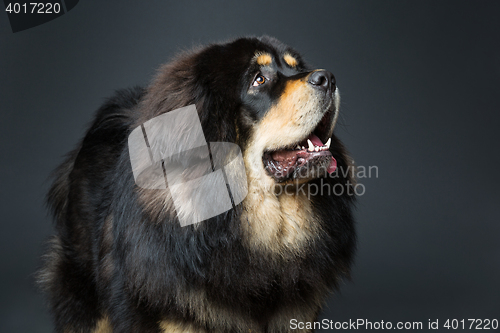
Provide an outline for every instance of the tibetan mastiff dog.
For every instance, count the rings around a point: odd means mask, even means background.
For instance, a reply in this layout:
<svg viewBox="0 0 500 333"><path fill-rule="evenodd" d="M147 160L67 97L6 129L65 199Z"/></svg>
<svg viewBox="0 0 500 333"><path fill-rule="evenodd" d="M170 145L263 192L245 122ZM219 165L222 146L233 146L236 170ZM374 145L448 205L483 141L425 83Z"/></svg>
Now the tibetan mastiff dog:
<svg viewBox="0 0 500 333"><path fill-rule="evenodd" d="M54 173L54 180L48 195L48 203L54 215L56 234L51 240L37 279L47 295L56 330L61 333L114 332L256 333L311 332L291 328L291 321L310 322L315 320L329 295L349 273L355 247L355 231L352 211L354 203L352 172L343 172L353 165L342 144L333 132L339 112L339 95L334 76L328 71L309 67L298 52L272 37L239 38L226 43L214 44L183 53L159 69L157 76L148 87L118 91L101 106L82 141ZM150 119L194 103L206 142L229 142L239 147L244 165L248 193L243 201L223 213L198 223L181 226L168 188L150 189L137 186L132 171L127 140L133 130Z"/></svg>

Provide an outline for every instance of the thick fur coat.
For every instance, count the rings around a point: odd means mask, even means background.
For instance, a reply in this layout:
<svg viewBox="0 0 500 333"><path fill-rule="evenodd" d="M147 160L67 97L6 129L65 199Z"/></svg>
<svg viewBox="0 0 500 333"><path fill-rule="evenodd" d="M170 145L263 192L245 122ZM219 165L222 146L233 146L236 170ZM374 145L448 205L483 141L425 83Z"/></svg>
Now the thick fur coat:
<svg viewBox="0 0 500 333"><path fill-rule="evenodd" d="M293 190L305 185L352 187L352 179L343 173L319 173L319 167L331 166L335 160L337 170L348 170L351 160L333 131L338 113L339 97L333 76L310 69L295 50L270 37L238 39L227 43L211 45L182 54L160 69L157 76L147 88L136 88L119 91L102 105L82 141L55 172L48 201L55 218L56 235L52 238L38 279L47 294L57 333L108 332L189 332L193 333L226 332L280 333L291 332L290 320L314 321L330 293L349 272L355 246L355 233L352 212L354 197L345 191L340 195L329 193L311 195L309 186L290 194L278 193L277 189L287 185ZM168 190L148 190L137 186L132 175L127 140L132 130L150 118L195 103L207 142L232 142L241 147L248 181L248 194L243 202L227 212L197 224L181 227L176 217ZM300 166L296 156L312 155L299 144L313 134L323 142L331 138L324 155ZM292 161L285 165L278 157L286 153ZM302 168L309 170L304 177L297 174ZM279 174L275 169L284 168L286 174Z"/></svg>

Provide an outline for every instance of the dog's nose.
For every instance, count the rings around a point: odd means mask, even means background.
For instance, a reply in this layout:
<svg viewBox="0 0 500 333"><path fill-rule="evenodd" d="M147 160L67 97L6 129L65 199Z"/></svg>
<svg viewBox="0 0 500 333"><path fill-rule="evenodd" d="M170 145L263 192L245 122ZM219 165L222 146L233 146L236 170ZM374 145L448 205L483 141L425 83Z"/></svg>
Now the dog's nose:
<svg viewBox="0 0 500 333"><path fill-rule="evenodd" d="M319 70L321 71L316 71L311 74L308 80L308 82L312 85L325 91L326 92L328 92L328 90L333 91L337 88L335 88L335 83L336 83L334 75L330 72L325 70Z"/></svg>

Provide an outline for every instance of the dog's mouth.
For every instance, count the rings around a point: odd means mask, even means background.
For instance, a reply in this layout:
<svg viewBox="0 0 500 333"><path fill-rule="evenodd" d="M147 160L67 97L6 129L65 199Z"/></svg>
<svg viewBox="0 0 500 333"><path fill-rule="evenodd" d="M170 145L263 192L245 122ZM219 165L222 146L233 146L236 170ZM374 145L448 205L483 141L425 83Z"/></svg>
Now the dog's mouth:
<svg viewBox="0 0 500 333"><path fill-rule="evenodd" d="M326 112L316 128L305 138L281 149L270 151L264 151L263 158L264 167L267 172L276 182L281 183L291 180L310 179L321 177L334 172L337 167L337 162L329 150L331 142L331 138L327 139L331 121L330 112Z"/></svg>

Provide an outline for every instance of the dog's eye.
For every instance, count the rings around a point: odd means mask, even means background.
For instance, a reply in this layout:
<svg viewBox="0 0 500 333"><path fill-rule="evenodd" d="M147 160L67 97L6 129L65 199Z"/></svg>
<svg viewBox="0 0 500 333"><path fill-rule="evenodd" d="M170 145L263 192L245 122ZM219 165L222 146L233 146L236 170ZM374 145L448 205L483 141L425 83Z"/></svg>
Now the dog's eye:
<svg viewBox="0 0 500 333"><path fill-rule="evenodd" d="M266 77L262 76L264 75L260 75L256 77L252 85L253 86L255 87L263 84L267 81Z"/></svg>

